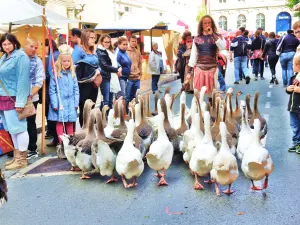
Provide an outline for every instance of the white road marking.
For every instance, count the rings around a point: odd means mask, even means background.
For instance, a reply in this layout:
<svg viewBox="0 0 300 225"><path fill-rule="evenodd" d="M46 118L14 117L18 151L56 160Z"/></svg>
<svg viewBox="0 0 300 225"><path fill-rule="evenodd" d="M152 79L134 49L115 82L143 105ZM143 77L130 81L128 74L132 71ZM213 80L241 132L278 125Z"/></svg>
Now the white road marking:
<svg viewBox="0 0 300 225"><path fill-rule="evenodd" d="M267 97L271 97L271 92L269 92L271 91L267 92Z"/></svg>
<svg viewBox="0 0 300 225"><path fill-rule="evenodd" d="M273 85L269 85L269 88L273 88Z"/></svg>
<svg viewBox="0 0 300 225"><path fill-rule="evenodd" d="M271 107L271 103L270 102L266 102L265 107L267 109L269 109Z"/></svg>

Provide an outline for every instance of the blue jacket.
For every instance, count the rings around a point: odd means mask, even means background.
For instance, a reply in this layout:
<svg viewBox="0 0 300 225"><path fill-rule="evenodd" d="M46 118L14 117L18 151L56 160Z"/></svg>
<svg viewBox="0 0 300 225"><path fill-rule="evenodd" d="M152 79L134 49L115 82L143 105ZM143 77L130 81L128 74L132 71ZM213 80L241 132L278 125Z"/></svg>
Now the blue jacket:
<svg viewBox="0 0 300 225"><path fill-rule="evenodd" d="M16 100L15 107L19 107L23 108L27 101L27 99L31 92L30 83L30 62L29 58L23 51L19 50L14 50L9 57L6 58L6 54L3 55L0 60L0 78L8 92L10 96L16 96ZM8 96L4 90L0 84L0 96Z"/></svg>
<svg viewBox="0 0 300 225"><path fill-rule="evenodd" d="M74 45L74 51L73 49L72 56L73 64L76 64L78 61L83 60L88 63L92 65L93 65L97 66L101 74L101 70L99 66L98 58L96 54L87 54L82 48L82 47L76 45L75 47Z"/></svg>
<svg viewBox="0 0 300 225"><path fill-rule="evenodd" d="M122 74L121 78L124 79L128 79L129 75L130 75L131 67L132 62L130 58L126 52L127 51L124 51L120 49L118 49L117 56L117 62L121 65L122 69Z"/></svg>
<svg viewBox="0 0 300 225"><path fill-rule="evenodd" d="M51 77L49 89L50 100L50 104L48 116L48 120L62 122L76 122L77 118L77 112L75 108L79 106L79 89L77 79L75 75L73 78L70 71L61 71L61 77L58 77L57 80L59 88L61 101L63 108L61 109L59 105L58 95L57 88L54 76ZM57 111L55 111L54 108L60 109Z"/></svg>
<svg viewBox="0 0 300 225"><path fill-rule="evenodd" d="M248 51L251 47L251 41L247 38L241 35L232 40L230 47L230 51L233 51L234 53L234 57L243 56L247 56Z"/></svg>

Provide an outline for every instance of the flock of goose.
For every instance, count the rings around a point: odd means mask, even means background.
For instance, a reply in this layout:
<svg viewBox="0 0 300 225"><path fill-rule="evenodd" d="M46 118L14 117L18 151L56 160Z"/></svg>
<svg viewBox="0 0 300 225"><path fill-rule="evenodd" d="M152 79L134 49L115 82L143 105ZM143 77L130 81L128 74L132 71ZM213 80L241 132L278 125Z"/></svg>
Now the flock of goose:
<svg viewBox="0 0 300 225"><path fill-rule="evenodd" d="M173 106L175 95L170 94L170 88L166 89L164 96L160 98L159 93L155 94L155 111L150 113L150 97L149 93L143 96L138 92L135 98L128 105L128 116L125 101L122 97L114 101L113 110L104 105L102 111L90 100L86 101L84 107L84 126L72 136L64 134L62 137L65 155L72 166L71 170L82 170L81 179L88 179L87 172L99 172L101 176L109 176L110 178L106 183L117 181L116 173L120 175L125 188L136 187L137 179L143 173L145 160L151 169L157 172L155 174L159 179L158 185L168 185L166 179L166 172L171 164L174 152L181 154L191 173L195 178L194 190L200 190L205 189L198 180L198 176L204 176L208 177L207 183L215 183L216 194L220 195L219 185L228 185L228 189L222 193L229 194L234 193L230 186L238 178L239 173L236 155L241 162L241 168L246 177L252 181L251 189L256 190L266 189L268 185L268 176L272 173L274 166L270 155L265 147L266 136L268 131L265 119L261 117L258 107L259 92L255 92L253 111L250 105L250 94L246 95L245 101L241 100L239 105L238 97L243 93L238 90L235 95L236 105L234 110L232 106L233 89L229 88L224 95L217 91L213 91L211 102L204 101L206 86L199 91L195 91L190 108L186 105L186 93L182 91L180 97L180 106L179 115L173 114ZM254 181L265 179L262 187L255 186ZM131 179L131 183L126 183Z"/></svg>

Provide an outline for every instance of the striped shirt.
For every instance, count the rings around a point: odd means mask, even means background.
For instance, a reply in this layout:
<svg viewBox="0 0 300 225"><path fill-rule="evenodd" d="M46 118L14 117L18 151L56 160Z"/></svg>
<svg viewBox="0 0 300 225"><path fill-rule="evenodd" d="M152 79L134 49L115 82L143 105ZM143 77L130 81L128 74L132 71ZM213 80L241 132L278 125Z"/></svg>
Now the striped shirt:
<svg viewBox="0 0 300 225"><path fill-rule="evenodd" d="M35 55L36 56L30 57L30 76L31 88L35 86L37 86L41 88L45 79L45 72L44 67L42 61L39 57ZM35 102L39 100L39 96L38 93L34 96L32 96L32 101Z"/></svg>

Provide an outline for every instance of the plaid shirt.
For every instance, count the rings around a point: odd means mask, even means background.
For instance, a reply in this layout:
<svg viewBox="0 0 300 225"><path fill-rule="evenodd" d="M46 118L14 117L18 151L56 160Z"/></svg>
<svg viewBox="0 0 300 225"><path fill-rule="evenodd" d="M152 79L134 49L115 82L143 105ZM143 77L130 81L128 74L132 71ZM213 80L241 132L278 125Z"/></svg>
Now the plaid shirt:
<svg viewBox="0 0 300 225"><path fill-rule="evenodd" d="M45 79L45 73L43 64L41 60L38 56L34 55L36 56L30 57L30 76L31 88L35 86L37 86L41 88ZM39 100L39 96L37 93L36 95L32 97L32 101L35 102Z"/></svg>

